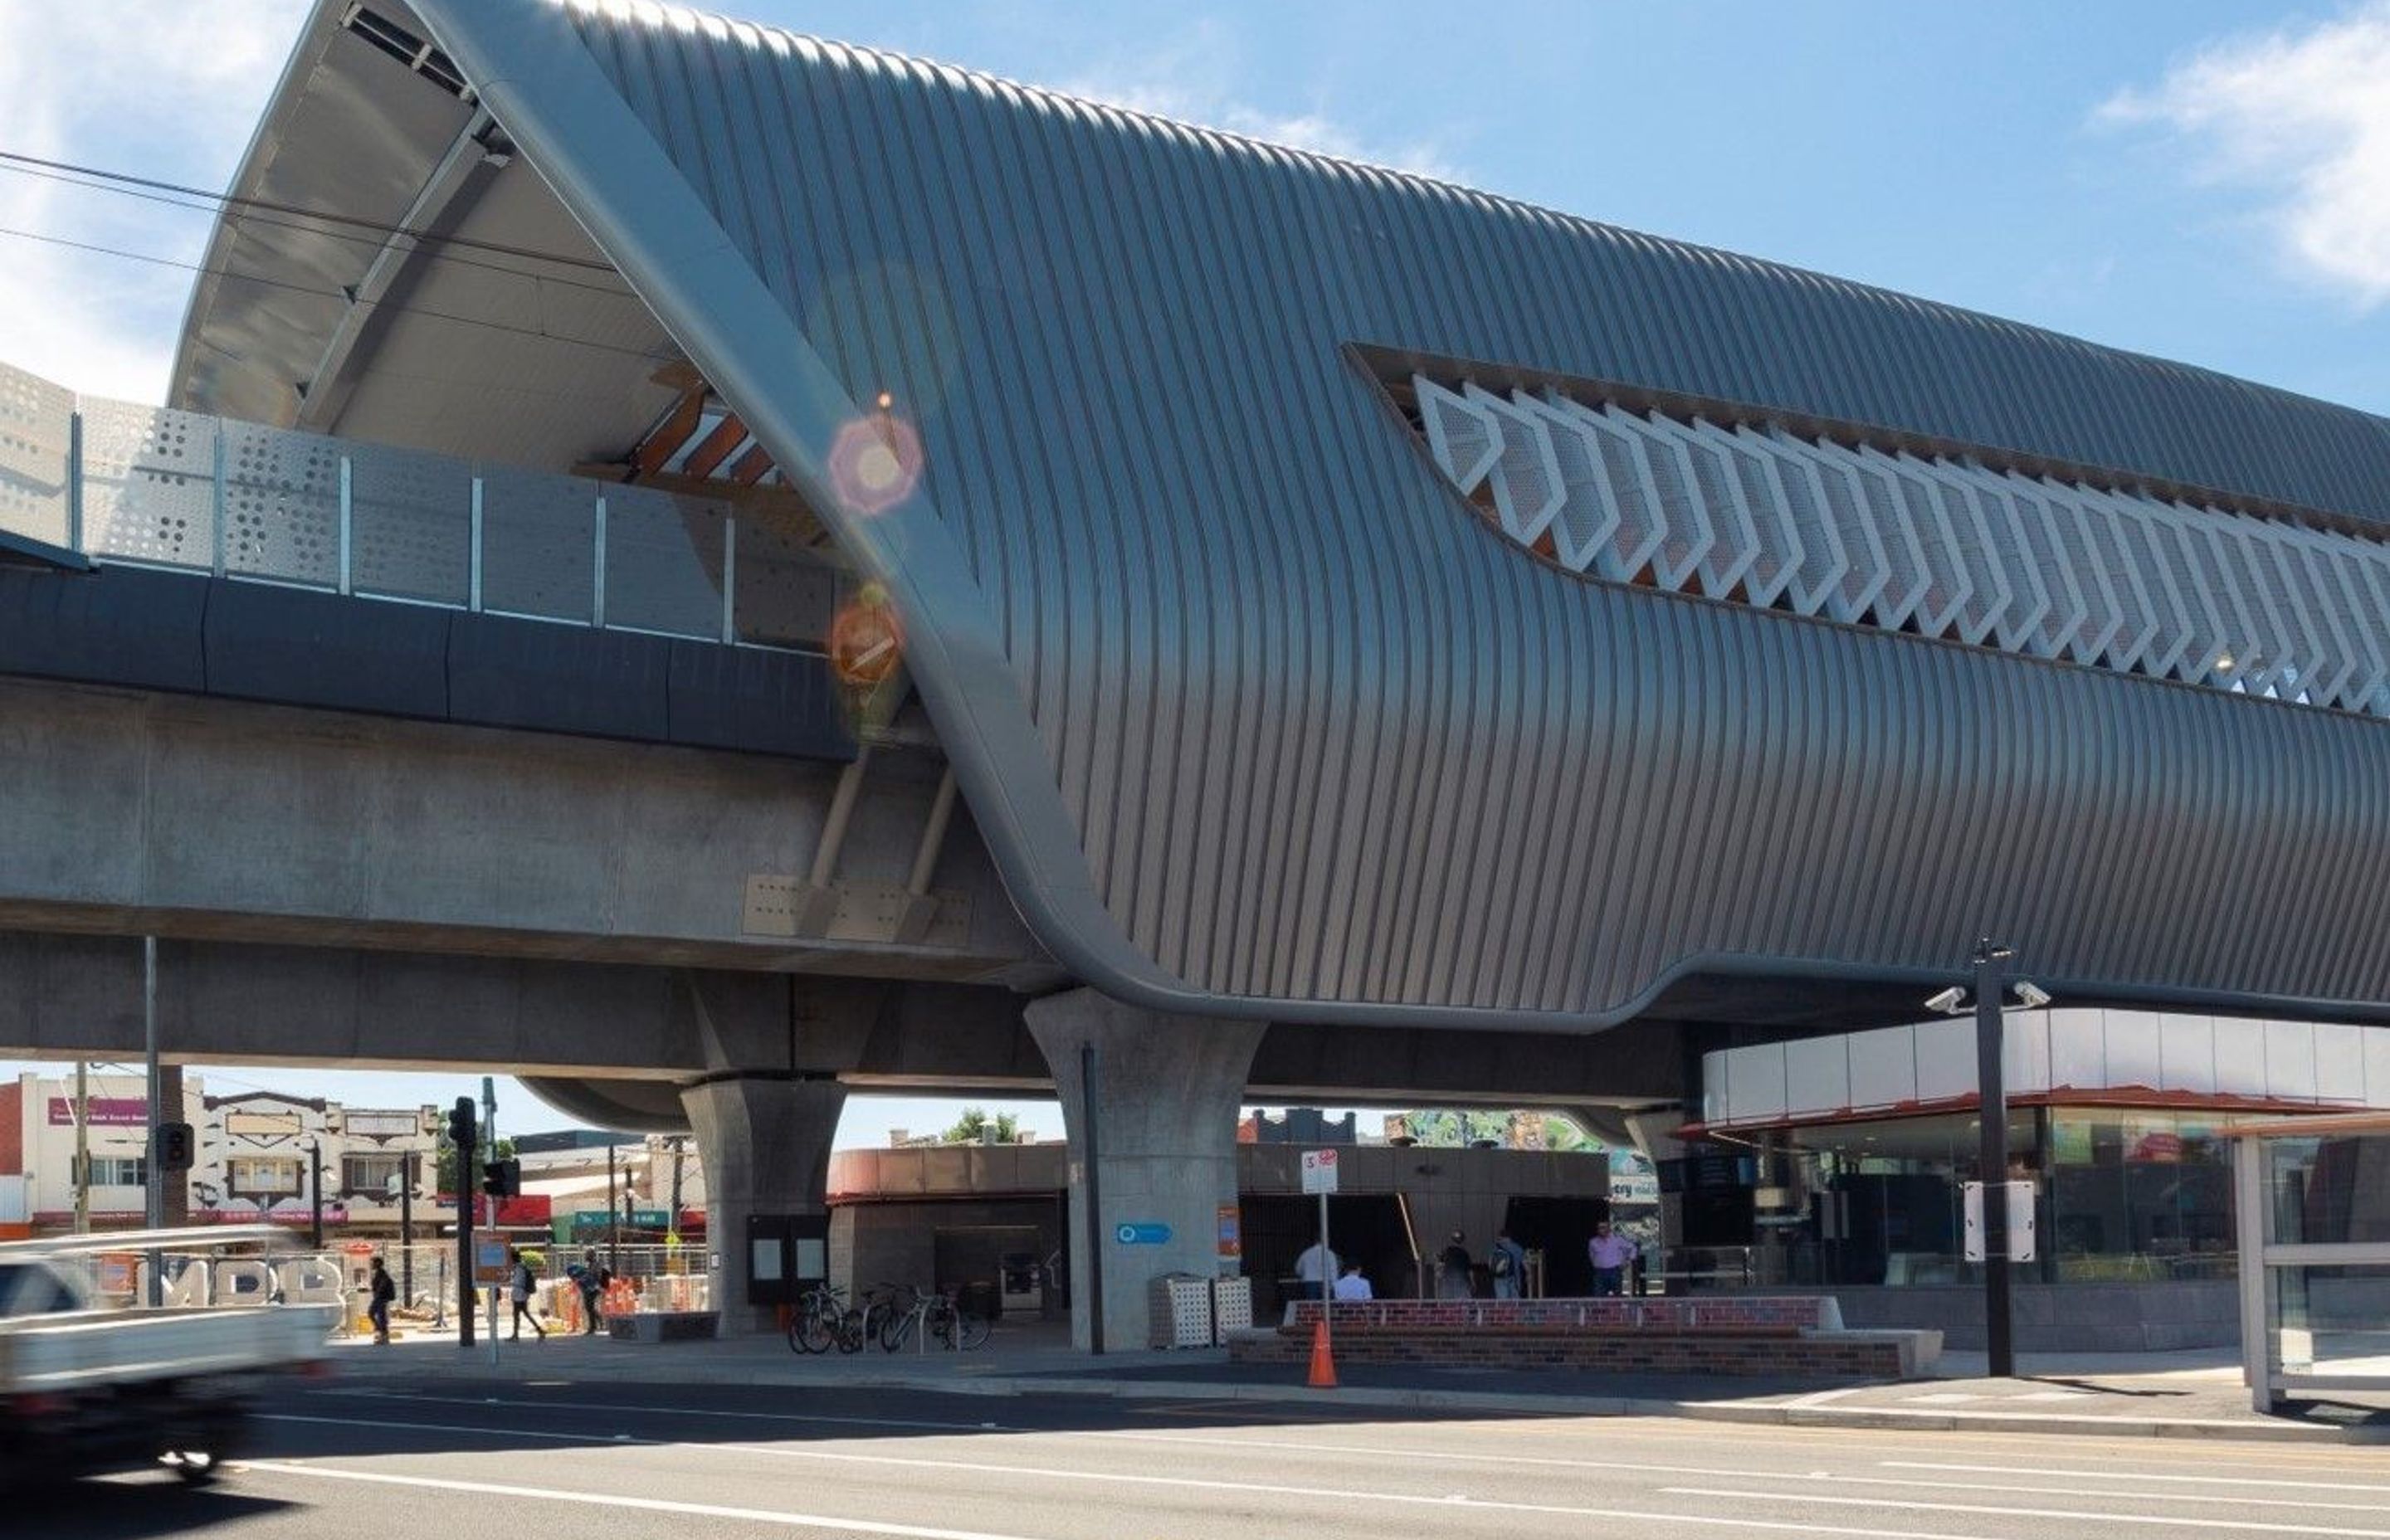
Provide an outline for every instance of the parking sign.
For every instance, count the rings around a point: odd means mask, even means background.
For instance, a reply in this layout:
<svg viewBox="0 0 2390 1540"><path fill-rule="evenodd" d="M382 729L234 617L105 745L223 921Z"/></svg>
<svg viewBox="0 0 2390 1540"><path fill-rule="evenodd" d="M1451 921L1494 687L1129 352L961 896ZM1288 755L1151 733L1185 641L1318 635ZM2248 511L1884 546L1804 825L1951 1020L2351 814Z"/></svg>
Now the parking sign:
<svg viewBox="0 0 2390 1540"><path fill-rule="evenodd" d="M1302 1192L1305 1194L1331 1194L1338 1191L1338 1157L1335 1149L1304 1151L1301 1158Z"/></svg>

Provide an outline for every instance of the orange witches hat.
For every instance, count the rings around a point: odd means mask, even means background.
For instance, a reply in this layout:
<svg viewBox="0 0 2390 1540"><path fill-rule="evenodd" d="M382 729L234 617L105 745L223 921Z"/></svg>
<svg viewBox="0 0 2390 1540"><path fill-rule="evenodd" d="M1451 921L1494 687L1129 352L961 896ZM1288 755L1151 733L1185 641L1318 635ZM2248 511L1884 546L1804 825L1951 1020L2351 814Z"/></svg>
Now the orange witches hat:
<svg viewBox="0 0 2390 1540"><path fill-rule="evenodd" d="M1338 1383L1333 1362L1327 1325L1324 1317L1315 1324L1307 1384L1313 1388L1335 1388Z"/></svg>

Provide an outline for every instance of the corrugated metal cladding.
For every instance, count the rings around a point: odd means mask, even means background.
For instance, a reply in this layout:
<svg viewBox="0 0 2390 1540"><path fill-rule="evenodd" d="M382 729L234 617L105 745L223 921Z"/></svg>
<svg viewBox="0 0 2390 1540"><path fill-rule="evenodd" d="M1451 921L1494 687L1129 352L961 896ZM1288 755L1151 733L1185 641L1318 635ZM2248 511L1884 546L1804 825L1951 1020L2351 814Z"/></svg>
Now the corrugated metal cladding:
<svg viewBox="0 0 2390 1540"><path fill-rule="evenodd" d="M2390 426L2360 414L1921 302L906 60L751 29L616 6L572 19L601 69L858 403L886 389L922 430L932 499L989 608L1102 905L1137 951L1219 1007L1343 1002L1596 1025L1634 1010L1674 973L1794 963L1860 974L1955 967L1982 931L2013 940L2043 980L2208 996L2275 995L2361 1009L2390 995L2390 736L2380 725L1567 578L1512 550L1459 506L1394 412L1339 350L1353 341L1762 404L2374 517L2390 517Z"/></svg>

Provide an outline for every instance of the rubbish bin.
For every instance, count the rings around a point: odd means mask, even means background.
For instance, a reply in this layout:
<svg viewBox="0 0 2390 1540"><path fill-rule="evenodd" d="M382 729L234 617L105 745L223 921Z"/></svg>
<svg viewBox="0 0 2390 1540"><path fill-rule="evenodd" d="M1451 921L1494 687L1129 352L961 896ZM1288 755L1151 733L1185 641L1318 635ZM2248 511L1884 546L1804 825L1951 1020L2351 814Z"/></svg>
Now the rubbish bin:
<svg viewBox="0 0 2390 1540"><path fill-rule="evenodd" d="M959 1313L966 1317L992 1322L998 1320L1002 1313L1001 1299L997 1284L988 1280L976 1280L964 1284L957 1292L957 1303Z"/></svg>
<svg viewBox="0 0 2390 1540"><path fill-rule="evenodd" d="M1195 1275L1174 1273L1153 1278L1150 1288L1150 1337L1148 1345L1153 1348L1198 1348L1210 1346L1214 1341L1212 1280Z"/></svg>

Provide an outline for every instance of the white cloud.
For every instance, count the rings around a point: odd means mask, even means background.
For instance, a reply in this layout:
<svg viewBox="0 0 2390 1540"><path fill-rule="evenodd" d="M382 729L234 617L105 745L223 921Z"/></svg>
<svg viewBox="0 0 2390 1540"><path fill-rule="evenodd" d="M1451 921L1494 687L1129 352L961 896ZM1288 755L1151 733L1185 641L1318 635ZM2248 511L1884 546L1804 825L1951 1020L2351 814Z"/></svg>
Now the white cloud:
<svg viewBox="0 0 2390 1540"><path fill-rule="evenodd" d="M1113 60L1058 87L1067 94L1272 143L1449 181L1461 181L1462 173L1434 135L1392 143L1373 140L1330 114L1320 102L1296 112L1272 110L1247 101L1232 83L1247 76L1237 42L1216 23L1207 19L1136 58Z"/></svg>
<svg viewBox="0 0 2390 1540"><path fill-rule="evenodd" d="M2292 266L2371 309L2390 299L2390 0L2369 0L2332 20L2304 28L2224 41L2175 67L2153 89L2123 91L2100 109L2107 122L2161 124L2204 150L2199 173L2208 179L2255 188L2266 199L2265 218Z"/></svg>
<svg viewBox="0 0 2390 1540"><path fill-rule="evenodd" d="M0 149L212 189L225 186L280 71L305 9L303 0L218 0L167 6L143 0L0 0ZM92 393L153 402L162 398L181 316L195 274L0 234L0 361ZM210 216L0 169L0 228L153 254L189 263L201 260Z"/></svg>

